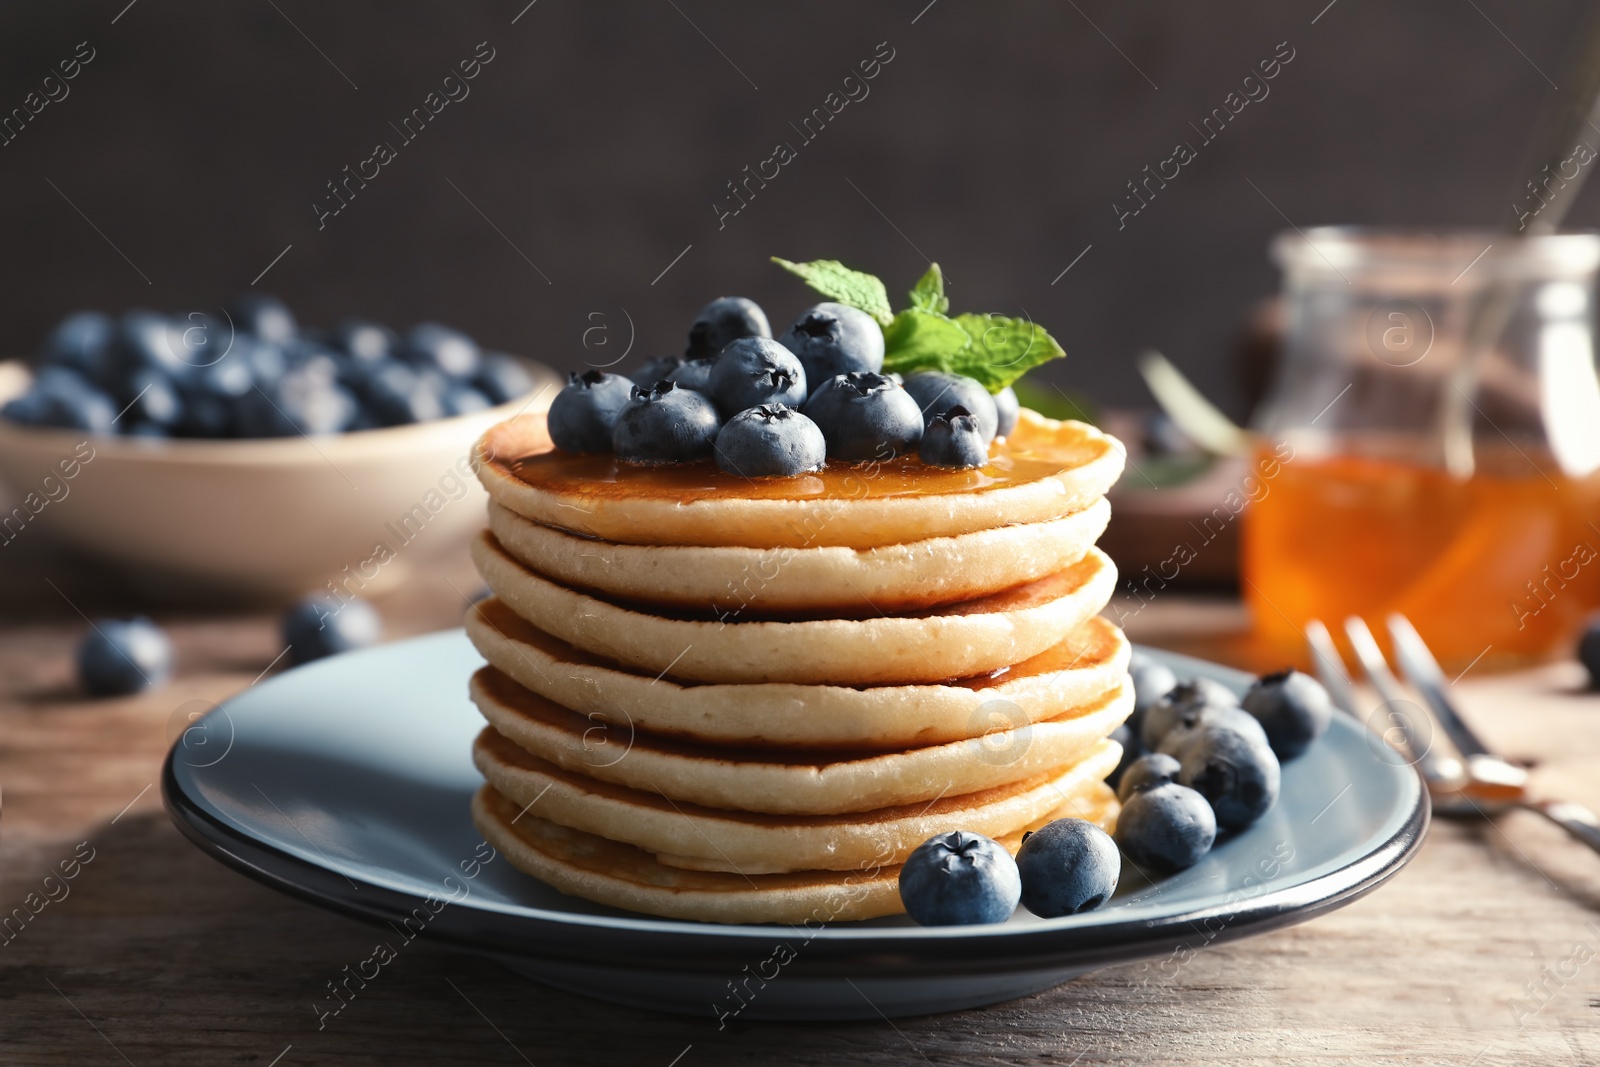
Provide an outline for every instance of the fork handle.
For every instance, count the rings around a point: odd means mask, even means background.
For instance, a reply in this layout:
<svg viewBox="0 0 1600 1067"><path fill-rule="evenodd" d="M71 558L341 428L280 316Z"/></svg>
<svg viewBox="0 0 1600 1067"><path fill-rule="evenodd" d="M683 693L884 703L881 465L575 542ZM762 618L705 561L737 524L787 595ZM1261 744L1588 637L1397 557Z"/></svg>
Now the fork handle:
<svg viewBox="0 0 1600 1067"><path fill-rule="evenodd" d="M1570 802L1529 800L1524 805L1527 809L1538 813L1565 829L1574 837L1600 853L1600 817L1584 806Z"/></svg>

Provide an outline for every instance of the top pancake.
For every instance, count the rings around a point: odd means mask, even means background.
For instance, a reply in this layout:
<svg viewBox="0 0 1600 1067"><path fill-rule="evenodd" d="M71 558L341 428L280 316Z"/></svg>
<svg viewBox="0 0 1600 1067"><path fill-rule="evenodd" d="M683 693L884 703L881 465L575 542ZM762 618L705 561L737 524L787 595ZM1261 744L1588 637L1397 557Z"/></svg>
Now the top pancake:
<svg viewBox="0 0 1600 1067"><path fill-rule="evenodd" d="M834 546L869 548L937 537L951 537L1017 523L1044 522L1086 509L1105 494L1122 471L1125 453L1118 441L1081 422L1058 422L1024 409L1014 433L992 447L989 465L972 471L929 468L914 457L851 466L834 463L815 475L753 480L723 473L708 462L658 468L628 467L609 455L576 455L553 450L542 414L525 415L497 425L480 439L478 475L494 502L535 522L622 544L800 548Z"/></svg>

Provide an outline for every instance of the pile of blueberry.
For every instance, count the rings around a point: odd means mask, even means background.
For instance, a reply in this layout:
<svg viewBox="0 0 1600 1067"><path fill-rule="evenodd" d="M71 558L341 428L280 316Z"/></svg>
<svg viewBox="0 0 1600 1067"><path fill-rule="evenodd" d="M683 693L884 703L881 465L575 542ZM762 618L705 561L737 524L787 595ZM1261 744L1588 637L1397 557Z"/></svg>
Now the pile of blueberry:
<svg viewBox="0 0 1600 1067"><path fill-rule="evenodd" d="M549 430L556 448L577 453L613 453L627 464L658 465L713 459L728 473L749 477L782 477L817 470L829 459L852 463L887 459L916 452L926 464L948 468L979 467L987 462L990 442L1014 429L1020 407L1010 387L993 396L975 379L930 370L900 377L882 374L885 348L882 329L865 311L828 301L806 309L782 337L773 341L767 317L756 303L741 297L723 297L705 306L691 325L685 355L653 358L629 377L595 371L574 375L549 409Z"/></svg>
<svg viewBox="0 0 1600 1067"><path fill-rule="evenodd" d="M1110 779L1122 804L1114 839L1090 821L1060 818L1025 836L1015 860L999 842L964 830L934 836L909 855L899 876L900 895L910 917L921 925L999 923L1009 919L1019 903L1040 917L1051 918L1093 910L1111 898L1119 881L1122 855L1151 870L1176 871L1194 865L1210 850L1220 832L1239 831L1252 824L1274 805L1280 789L1280 763L1300 755L1328 729L1332 702L1319 682L1293 669L1260 678L1241 701L1228 688L1204 678L1180 682L1168 667L1136 654L1129 670L1137 697L1133 714L1112 736L1123 745L1124 759Z"/></svg>
<svg viewBox="0 0 1600 1067"><path fill-rule="evenodd" d="M79 685L93 696L122 696L161 686L170 678L175 660L172 643L166 632L146 617L127 619L102 619L94 623L77 648L76 663ZM298 664L376 644L382 636L382 619L370 603L355 597L348 600L325 596L311 596L297 603L281 618L280 629L290 663Z"/></svg>
<svg viewBox="0 0 1600 1067"><path fill-rule="evenodd" d="M1231 690L1208 679L1179 680L1168 667L1137 654L1129 668L1135 691L1135 708L1129 720L1112 736L1124 745L1124 760L1111 778L1122 804L1116 838L1124 853L1143 866L1174 871L1194 865L1210 850L1219 832L1238 831L1250 826L1274 805L1280 789L1281 763L1301 755L1329 727L1332 705L1326 690L1312 677L1291 669L1259 678L1240 702Z"/></svg>
<svg viewBox="0 0 1600 1067"><path fill-rule="evenodd" d="M115 320L98 311L70 314L47 336L40 354L40 368L29 391L0 408L0 416L22 424L142 437L249 438L335 433L421 422L481 410L525 394L533 388L532 378L512 356L484 353L462 332L432 323L416 326L403 339L380 325L350 319L332 331L302 331L284 303L264 295L248 295L225 307L223 317L195 313L182 320L147 311L130 311Z"/></svg>

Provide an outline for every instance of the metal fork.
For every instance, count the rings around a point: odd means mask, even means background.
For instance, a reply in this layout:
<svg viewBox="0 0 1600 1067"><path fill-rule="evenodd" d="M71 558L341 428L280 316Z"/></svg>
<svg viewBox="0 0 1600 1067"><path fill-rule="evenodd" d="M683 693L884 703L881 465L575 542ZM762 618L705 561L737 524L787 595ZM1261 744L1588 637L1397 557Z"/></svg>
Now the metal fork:
<svg viewBox="0 0 1600 1067"><path fill-rule="evenodd" d="M1579 804L1535 798L1527 792L1527 771L1494 754L1463 719L1447 695L1445 678L1434 656L1405 616L1394 614L1387 620L1397 659L1406 678L1421 695L1459 754L1459 758L1434 752L1430 737L1420 738L1397 681L1366 623L1356 616L1345 620L1345 630L1364 673L1390 709L1388 718L1398 736L1398 745L1416 766L1426 782L1437 814L1483 817L1511 807L1533 811L1549 819L1595 851L1600 853L1600 816ZM1327 628L1318 620L1310 621L1306 634L1317 672L1338 707L1360 720L1353 690Z"/></svg>

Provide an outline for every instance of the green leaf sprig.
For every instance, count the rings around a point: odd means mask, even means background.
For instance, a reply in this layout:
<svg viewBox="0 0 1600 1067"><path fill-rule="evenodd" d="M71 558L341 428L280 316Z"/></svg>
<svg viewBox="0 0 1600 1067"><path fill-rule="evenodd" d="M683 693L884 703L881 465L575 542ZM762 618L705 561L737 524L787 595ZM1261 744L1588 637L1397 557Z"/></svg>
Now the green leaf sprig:
<svg viewBox="0 0 1600 1067"><path fill-rule="evenodd" d="M928 369L958 374L980 381L991 393L1003 390L1035 366L1066 355L1063 349L1042 327L1031 321L994 314L964 313L951 317L940 268L935 262L909 292L910 306L895 314L891 310L885 285L875 276L851 269L836 260L823 260L797 263L773 256L773 262L802 278L816 291L837 302L860 309L873 317L883 329L885 341L884 371L904 374Z"/></svg>

